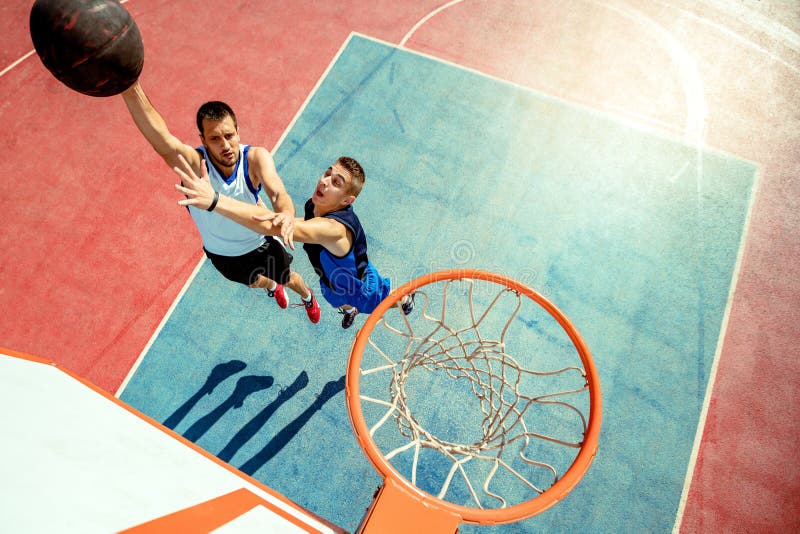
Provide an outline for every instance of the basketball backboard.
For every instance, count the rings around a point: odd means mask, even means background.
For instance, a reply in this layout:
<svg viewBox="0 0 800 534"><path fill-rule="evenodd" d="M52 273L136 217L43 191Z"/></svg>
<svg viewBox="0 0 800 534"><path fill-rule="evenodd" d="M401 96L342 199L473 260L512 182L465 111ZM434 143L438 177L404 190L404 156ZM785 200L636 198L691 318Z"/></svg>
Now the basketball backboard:
<svg viewBox="0 0 800 534"><path fill-rule="evenodd" d="M4 529L16 532L220 532L344 532L337 527L305 510L282 495L245 475L106 393L41 359L0 348L0 398L4 435L0 448L4 459L0 472L5 490L0 509Z"/></svg>

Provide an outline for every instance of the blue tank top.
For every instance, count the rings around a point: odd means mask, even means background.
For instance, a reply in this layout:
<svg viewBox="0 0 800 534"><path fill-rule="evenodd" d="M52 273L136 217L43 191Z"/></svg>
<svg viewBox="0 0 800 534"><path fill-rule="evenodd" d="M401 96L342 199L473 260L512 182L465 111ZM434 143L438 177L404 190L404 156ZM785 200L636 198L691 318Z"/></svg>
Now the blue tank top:
<svg viewBox="0 0 800 534"><path fill-rule="evenodd" d="M360 222L351 205L346 208L329 213L323 216L337 221L344 225L351 233L353 237L353 244L347 254L341 257L334 255L319 244L304 243L303 247L315 271L320 278L322 283L332 288L334 287L329 278L335 268L337 277L340 273L349 273L362 281L368 264L367 247L366 237ZM314 218L314 202L310 199L305 203L304 214L304 221Z"/></svg>

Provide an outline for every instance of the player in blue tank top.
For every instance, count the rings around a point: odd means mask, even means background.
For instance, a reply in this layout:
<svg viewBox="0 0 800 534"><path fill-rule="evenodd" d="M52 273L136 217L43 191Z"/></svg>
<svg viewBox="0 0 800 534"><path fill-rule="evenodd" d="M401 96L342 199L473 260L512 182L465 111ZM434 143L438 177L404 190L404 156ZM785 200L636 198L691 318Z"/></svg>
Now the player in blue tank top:
<svg viewBox="0 0 800 534"><path fill-rule="evenodd" d="M321 293L326 300L343 314L342 328L350 328L358 312L369 313L391 292L389 279L381 276L368 259L366 237L362 226L352 207L365 182L365 174L360 164L352 158L340 157L318 180L312 196L306 203L304 217L296 219L294 226L294 240L304 243L304 248L320 280ZM262 206L254 206L220 194L213 211L265 235L280 235L282 222L278 215ZM179 201L179 205L209 208L214 200L214 192L204 171L199 178L188 166L174 169L182 179L182 185L176 185L176 189L186 195L187 199ZM404 313L409 314L413 308L413 295L404 298L400 304Z"/></svg>

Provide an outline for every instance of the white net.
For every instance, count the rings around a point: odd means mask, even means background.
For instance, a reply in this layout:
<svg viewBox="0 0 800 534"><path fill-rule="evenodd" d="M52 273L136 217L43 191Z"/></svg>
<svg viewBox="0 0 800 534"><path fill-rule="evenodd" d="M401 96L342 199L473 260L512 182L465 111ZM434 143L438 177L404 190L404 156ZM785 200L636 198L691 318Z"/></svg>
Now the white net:
<svg viewBox="0 0 800 534"><path fill-rule="evenodd" d="M385 313L369 335L361 362L360 396L363 415L371 437L385 458L412 484L426 492L453 503L474 508L502 508L535 498L554 484L575 459L586 435L589 407L589 386L580 355L562 326L534 300L506 286L484 280L463 279L438 281L416 290L416 309L409 317L393 309Z"/></svg>

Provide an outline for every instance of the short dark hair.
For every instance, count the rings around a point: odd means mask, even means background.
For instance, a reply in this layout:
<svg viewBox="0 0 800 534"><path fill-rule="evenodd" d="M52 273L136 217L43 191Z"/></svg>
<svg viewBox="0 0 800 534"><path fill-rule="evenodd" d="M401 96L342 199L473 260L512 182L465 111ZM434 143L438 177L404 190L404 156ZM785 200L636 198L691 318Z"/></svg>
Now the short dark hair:
<svg viewBox="0 0 800 534"><path fill-rule="evenodd" d="M238 129L236 117L231 107L226 103L219 101L209 101L200 106L197 112L196 119L198 129L201 135L203 134L203 120L206 119L216 121L222 121L226 116L230 116L234 124L234 127Z"/></svg>
<svg viewBox="0 0 800 534"><path fill-rule="evenodd" d="M347 156L343 156L338 159L336 163L342 166L351 176L352 180L351 179L350 193L357 197L361 191L366 179L364 170L357 160Z"/></svg>

